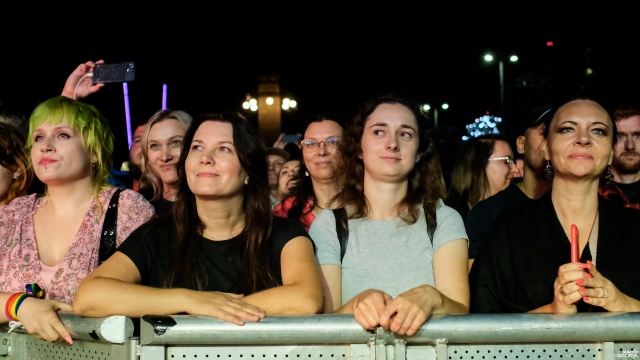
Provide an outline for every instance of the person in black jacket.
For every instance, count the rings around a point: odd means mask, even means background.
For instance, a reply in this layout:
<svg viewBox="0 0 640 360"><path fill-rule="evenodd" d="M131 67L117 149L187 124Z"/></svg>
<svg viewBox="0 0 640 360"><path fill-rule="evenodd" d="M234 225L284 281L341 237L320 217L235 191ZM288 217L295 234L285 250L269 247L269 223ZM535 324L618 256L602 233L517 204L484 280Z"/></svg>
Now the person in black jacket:
<svg viewBox="0 0 640 360"><path fill-rule="evenodd" d="M596 102L588 99L576 99L564 104L556 111L550 124L545 130L545 170L553 179L551 191L527 205L504 212L496 219L483 246L478 253L470 273L471 313L511 313L515 312L566 313L593 311L640 311L640 283L637 279L640 269L640 263L636 259L640 251L640 235L632 225L640 223L640 213L634 210L617 206L599 197L598 186L613 159L613 146L616 140L616 128L606 110ZM578 261L571 261L571 230L573 224L578 228Z"/></svg>

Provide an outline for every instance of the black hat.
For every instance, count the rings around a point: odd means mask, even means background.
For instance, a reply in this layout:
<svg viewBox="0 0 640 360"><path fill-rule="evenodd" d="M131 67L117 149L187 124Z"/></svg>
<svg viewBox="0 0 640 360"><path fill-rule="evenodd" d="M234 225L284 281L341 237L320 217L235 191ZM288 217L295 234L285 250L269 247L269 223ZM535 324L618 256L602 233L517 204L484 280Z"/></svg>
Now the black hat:
<svg viewBox="0 0 640 360"><path fill-rule="evenodd" d="M548 124L552 118L555 111L552 104L545 105L523 111L516 119L515 127L514 128L515 132L511 134L514 138L525 134L528 129L539 125L542 123Z"/></svg>
<svg viewBox="0 0 640 360"><path fill-rule="evenodd" d="M535 119L527 128L535 127L543 123L548 124L552 118L554 113L554 108L552 104L548 104L531 110L531 118Z"/></svg>

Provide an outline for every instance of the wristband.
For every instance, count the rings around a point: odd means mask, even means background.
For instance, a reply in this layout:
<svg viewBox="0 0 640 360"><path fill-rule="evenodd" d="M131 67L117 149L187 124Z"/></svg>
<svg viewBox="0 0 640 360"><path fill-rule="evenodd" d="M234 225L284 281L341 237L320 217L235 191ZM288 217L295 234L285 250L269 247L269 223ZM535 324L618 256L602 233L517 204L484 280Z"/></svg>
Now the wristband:
<svg viewBox="0 0 640 360"><path fill-rule="evenodd" d="M23 292L15 293L10 296L7 300L5 307L5 314L7 318L11 321L18 321L17 316L17 312L19 307L25 298L29 297L29 295Z"/></svg>
<svg viewBox="0 0 640 360"><path fill-rule="evenodd" d="M32 283L34 284L27 284L25 285L26 291L27 294L31 296L36 298L43 299L45 296L44 290L36 283Z"/></svg>
<svg viewBox="0 0 640 360"><path fill-rule="evenodd" d="M44 290L36 283L32 284L26 284L25 286L26 292L20 292L10 295L6 302L5 307L5 314L7 318L11 321L19 321L17 317L17 313L19 308L24 300L29 297L34 297L42 300L45 296Z"/></svg>

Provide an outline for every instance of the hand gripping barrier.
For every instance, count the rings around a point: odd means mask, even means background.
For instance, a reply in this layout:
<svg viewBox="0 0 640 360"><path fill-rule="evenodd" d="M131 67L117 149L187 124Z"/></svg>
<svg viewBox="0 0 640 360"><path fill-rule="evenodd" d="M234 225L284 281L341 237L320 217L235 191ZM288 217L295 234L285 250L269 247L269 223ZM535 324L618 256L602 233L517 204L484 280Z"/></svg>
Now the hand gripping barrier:
<svg viewBox="0 0 640 360"><path fill-rule="evenodd" d="M365 330L349 315L269 316L258 323L249 323L239 326L208 317L183 315L163 316L146 316L134 320L121 316L90 319L62 313L61 318L74 337L74 345L52 343L38 340L21 330L0 333L0 359L90 359L94 360L233 359L239 360L258 359L287 359L432 360L512 360L544 359L557 360L586 359L640 359L640 313L582 313L569 315L545 314L480 314L432 316L414 336L399 336L379 328L373 331ZM140 337L134 335L133 324L140 320Z"/></svg>
<svg viewBox="0 0 640 360"><path fill-rule="evenodd" d="M113 316L98 318L84 318L68 313L60 312L59 316L65 326L70 332L74 341L73 346L66 343L53 343L37 339L27 333L21 326L8 333L8 324L4 324L0 337L0 359L4 357L8 359L80 359L105 360L114 359L123 360L137 358L137 339L133 337L134 329L134 323L131 318L123 316Z"/></svg>

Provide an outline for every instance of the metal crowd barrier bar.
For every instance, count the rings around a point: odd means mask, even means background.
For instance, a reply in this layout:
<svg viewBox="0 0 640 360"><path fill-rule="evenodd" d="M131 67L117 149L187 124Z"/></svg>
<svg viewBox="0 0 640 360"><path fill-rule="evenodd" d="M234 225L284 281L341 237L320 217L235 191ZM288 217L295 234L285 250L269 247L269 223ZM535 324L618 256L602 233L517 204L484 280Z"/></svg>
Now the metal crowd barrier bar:
<svg viewBox="0 0 640 360"><path fill-rule="evenodd" d="M249 323L239 326L208 317L184 315L162 316L145 316L140 319L140 335L134 334L133 320L122 315L103 318L83 318L70 314L60 314L61 318L74 337L74 345L45 342L38 340L19 329L0 333L0 359L112 360L213 359L278 359L439 360L510 360L549 359L558 360L581 359L640 359L640 313L582 313L570 315L542 314L480 314L432 316L414 336L398 336L379 328L373 332L365 330L349 315L270 316L257 323Z"/></svg>
<svg viewBox="0 0 640 360"><path fill-rule="evenodd" d="M638 358L640 347L640 313L582 313L569 315L543 314L480 314L432 316L414 336L398 336L381 330L367 331L361 328L350 315L319 315L296 317L269 316L258 323L249 323L239 326L215 319L185 315L163 316L143 316L140 326L141 359L210 358L241 359L263 358L364 359L449 359L593 359Z"/></svg>
<svg viewBox="0 0 640 360"><path fill-rule="evenodd" d="M8 324L3 324L0 334L0 358L13 359L52 359L61 360L70 359L119 360L138 359L138 339L134 337L134 324L131 318L123 316L113 316L98 318L84 318L68 313L59 313L60 318L65 326L70 332L74 341L73 346L66 343L54 343L37 339L27 333L21 326L10 332Z"/></svg>

